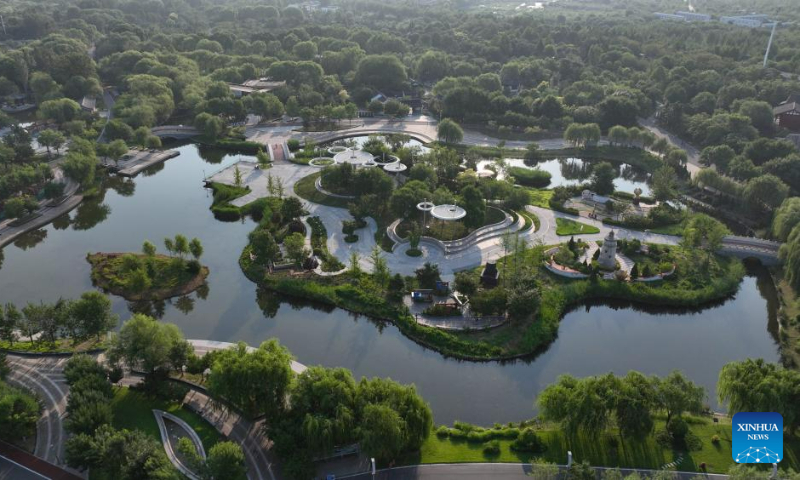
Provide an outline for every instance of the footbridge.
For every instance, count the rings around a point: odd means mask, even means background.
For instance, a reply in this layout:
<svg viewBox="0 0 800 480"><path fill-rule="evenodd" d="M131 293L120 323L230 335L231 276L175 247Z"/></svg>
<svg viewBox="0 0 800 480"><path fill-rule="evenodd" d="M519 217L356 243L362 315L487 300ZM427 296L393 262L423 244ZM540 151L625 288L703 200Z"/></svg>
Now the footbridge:
<svg viewBox="0 0 800 480"><path fill-rule="evenodd" d="M771 266L780 264L779 251L781 243L752 237L734 236L726 236L723 240L722 245L718 251L719 254L744 259L752 258L757 259L764 265Z"/></svg>
<svg viewBox="0 0 800 480"><path fill-rule="evenodd" d="M160 138L185 139L200 135L200 131L191 126L177 125L166 125L162 126L154 127L150 130L152 134Z"/></svg>

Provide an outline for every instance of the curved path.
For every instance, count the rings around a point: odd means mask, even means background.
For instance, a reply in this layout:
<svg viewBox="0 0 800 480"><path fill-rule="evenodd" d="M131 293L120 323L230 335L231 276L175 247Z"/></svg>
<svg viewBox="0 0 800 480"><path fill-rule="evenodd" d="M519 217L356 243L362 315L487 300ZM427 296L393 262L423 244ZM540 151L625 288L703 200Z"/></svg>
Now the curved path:
<svg viewBox="0 0 800 480"><path fill-rule="evenodd" d="M56 465L67 468L64 462L64 442L66 438L63 422L66 412L66 405L69 388L63 375L63 367L68 359L63 357L26 357L8 354L7 359L11 372L8 378L9 383L23 387L37 394L42 404L42 416L37 423L37 438L34 455Z"/></svg>

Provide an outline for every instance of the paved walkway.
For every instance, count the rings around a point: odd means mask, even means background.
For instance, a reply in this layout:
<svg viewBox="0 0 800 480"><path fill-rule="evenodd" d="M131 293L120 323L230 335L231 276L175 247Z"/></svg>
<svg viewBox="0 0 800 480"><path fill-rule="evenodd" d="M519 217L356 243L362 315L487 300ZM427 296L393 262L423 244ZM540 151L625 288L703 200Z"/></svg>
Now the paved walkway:
<svg viewBox="0 0 800 480"><path fill-rule="evenodd" d="M639 124L660 138L664 138L673 146L685 150L688 158L686 167L692 177L705 167L700 162L700 151L695 147L679 138L678 136L671 133L659 126L656 121L654 115L647 118L639 118Z"/></svg>
<svg viewBox="0 0 800 480"><path fill-rule="evenodd" d="M179 152L175 150L147 150L131 149L125 156L123 160L119 160L115 165L113 161L107 160L105 165L109 167L117 168L118 175L126 177L131 177L135 176L143 170L149 167L165 161L168 159L178 156Z"/></svg>
<svg viewBox="0 0 800 480"><path fill-rule="evenodd" d="M10 225L15 219L7 219L0 222L0 248L14 241L22 235L30 231L48 224L58 217L70 211L78 206L82 200L84 196L77 194L80 185L66 177L58 164L52 161L53 180L56 182L63 182L65 186L63 195L67 198L63 202L57 205L51 206L51 200L46 199L39 201L39 208L36 212L39 216L21 225L15 226Z"/></svg>

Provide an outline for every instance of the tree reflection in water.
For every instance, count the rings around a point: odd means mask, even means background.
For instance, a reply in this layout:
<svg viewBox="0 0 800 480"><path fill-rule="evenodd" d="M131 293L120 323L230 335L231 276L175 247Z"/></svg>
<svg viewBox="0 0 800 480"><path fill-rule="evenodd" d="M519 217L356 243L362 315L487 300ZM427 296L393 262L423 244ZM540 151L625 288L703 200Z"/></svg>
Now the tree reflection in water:
<svg viewBox="0 0 800 480"><path fill-rule="evenodd" d="M43 242L46 238L48 233L46 229L40 228L24 234L14 241L14 245L19 248L23 250L27 250L36 246Z"/></svg>
<svg viewBox="0 0 800 480"><path fill-rule="evenodd" d="M174 302L175 307L180 311L186 315L188 315L194 308L195 300L189 295L185 295L178 298L178 300Z"/></svg>

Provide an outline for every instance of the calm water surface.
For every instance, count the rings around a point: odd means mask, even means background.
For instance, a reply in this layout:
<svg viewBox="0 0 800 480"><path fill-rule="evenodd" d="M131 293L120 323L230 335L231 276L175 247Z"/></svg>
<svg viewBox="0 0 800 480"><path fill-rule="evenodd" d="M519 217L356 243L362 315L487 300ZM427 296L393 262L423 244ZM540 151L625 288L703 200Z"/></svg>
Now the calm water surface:
<svg viewBox="0 0 800 480"><path fill-rule="evenodd" d="M599 161L591 161L574 158L563 158L543 161L528 166L522 159L506 159L506 164L510 167L537 168L551 173L551 182L546 188L554 188L560 186L571 186L591 181L591 168ZM633 193L636 188L641 188L644 196L650 195L651 190L648 184L649 174L643 170L628 164L620 164L611 162L617 171L617 177L614 181L616 191ZM490 160L479 161L479 169L483 169L495 162Z"/></svg>
<svg viewBox="0 0 800 480"><path fill-rule="evenodd" d="M665 374L679 368L708 389L710 405L716 407L714 389L719 369L728 361L758 356L774 362L779 358L775 341L775 297L767 278L755 272L744 281L736 297L698 312L642 310L623 305L593 305L571 311L562 321L558 339L543 353L527 361L475 363L447 359L404 338L396 328L336 309L320 309L298 303L282 303L269 294L260 294L241 272L236 261L254 224L249 221L226 223L216 220L210 212L211 194L202 187L202 179L240 157L202 151L191 145L178 148L182 155L133 180L114 182L101 199L87 202L67 216L5 248L0 277L0 302L23 303L73 298L92 288L86 253L100 251L106 252L138 250L146 238L162 247L162 238L180 233L201 239L206 249L202 261L211 268L208 291L156 305L132 305L114 296L114 308L124 321L132 309L145 310L181 327L187 337L231 341L244 340L253 345L275 336L304 364L347 367L359 376L387 376L402 382L414 383L432 406L437 423L448 423L456 419L486 424L530 418L534 413L532 406L537 392L564 372L579 376L612 372L623 374L632 368L649 374Z"/></svg>

